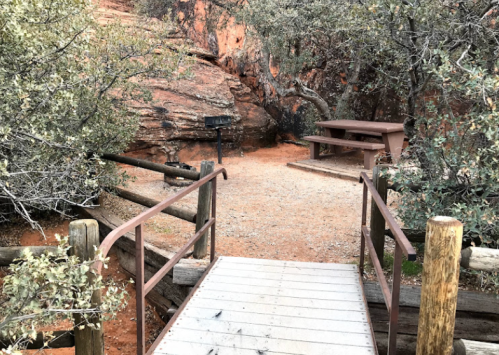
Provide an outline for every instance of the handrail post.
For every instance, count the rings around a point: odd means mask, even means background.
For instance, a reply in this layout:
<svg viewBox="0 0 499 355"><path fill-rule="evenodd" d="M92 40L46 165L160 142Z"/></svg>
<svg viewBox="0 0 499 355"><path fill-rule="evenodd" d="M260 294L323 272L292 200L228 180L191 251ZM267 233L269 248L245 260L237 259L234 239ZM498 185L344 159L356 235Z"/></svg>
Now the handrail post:
<svg viewBox="0 0 499 355"><path fill-rule="evenodd" d="M399 244L396 241L393 269L393 278L391 294L391 305L389 315L389 322L388 345L388 355L395 355L397 349L396 345L397 339L398 324L399 308L400 286L401 282L402 256L402 250Z"/></svg>
<svg viewBox="0 0 499 355"><path fill-rule="evenodd" d="M452 350L457 302L460 262L463 230L463 224L452 217L434 217L427 221L421 294L421 301L418 328L417 346L416 355L429 355L433 354L450 355Z"/></svg>
<svg viewBox="0 0 499 355"><path fill-rule="evenodd" d="M217 177L214 177L212 181L212 216L215 220L215 221L211 227L211 234L210 255L210 262L214 262L213 261L215 257L216 249L216 209L217 187Z"/></svg>
<svg viewBox="0 0 499 355"><path fill-rule="evenodd" d="M137 355L145 355L145 302L144 281L145 283L144 274L144 244L143 225L142 223L135 227L136 249L136 309L137 333Z"/></svg>
<svg viewBox="0 0 499 355"><path fill-rule="evenodd" d="M370 235L381 265L383 267L384 259L385 220L378 206L374 200L372 200L371 205ZM372 183L386 205L387 199L387 179L381 176L382 165L378 165L373 168L373 174Z"/></svg>
<svg viewBox="0 0 499 355"><path fill-rule="evenodd" d="M197 215L196 220L196 233L200 230L209 218L210 214L211 186L212 182L207 182L199 188L198 203ZM202 259L207 255L208 233L207 233L201 237L194 247L193 257L197 259ZM214 171L215 163L212 161L204 161L201 163L200 176L201 179L206 176L210 174Z"/></svg>
<svg viewBox="0 0 499 355"><path fill-rule="evenodd" d="M367 186L364 181L363 186L362 213L361 228L361 240L360 253L359 268L361 277L362 277L364 273L365 245L365 241L364 228L362 228L362 227L366 226L367 216L367 204L368 190Z"/></svg>

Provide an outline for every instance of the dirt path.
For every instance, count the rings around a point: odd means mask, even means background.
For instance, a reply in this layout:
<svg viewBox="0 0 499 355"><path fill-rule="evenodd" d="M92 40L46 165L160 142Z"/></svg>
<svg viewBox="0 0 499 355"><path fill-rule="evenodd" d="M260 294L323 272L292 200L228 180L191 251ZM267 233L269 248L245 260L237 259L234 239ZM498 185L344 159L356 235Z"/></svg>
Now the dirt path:
<svg viewBox="0 0 499 355"><path fill-rule="evenodd" d="M362 186L358 183L302 171L287 167L286 162L302 159L309 154L308 149L286 144L273 148L259 150L241 157L224 158L223 165L227 170L229 177L228 181L219 180L218 201L217 252L222 255L323 262L354 262L358 257ZM160 247L176 251L194 232L193 225L170 216L162 215L150 220L147 224L147 240ZM163 183L163 174L126 166L128 173L138 178L126 188L132 191L159 200L179 190ZM140 206L113 196L108 196L103 204L127 221L144 209ZM197 202L197 193L192 193L178 205L194 210ZM189 164L199 167L200 161L190 161Z"/></svg>

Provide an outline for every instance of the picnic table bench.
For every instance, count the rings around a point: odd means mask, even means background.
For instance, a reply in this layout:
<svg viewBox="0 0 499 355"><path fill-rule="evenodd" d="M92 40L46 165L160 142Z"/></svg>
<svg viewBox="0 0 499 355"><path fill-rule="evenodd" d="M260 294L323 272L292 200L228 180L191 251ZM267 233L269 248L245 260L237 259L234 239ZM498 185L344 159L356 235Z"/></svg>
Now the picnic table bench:
<svg viewBox="0 0 499 355"><path fill-rule="evenodd" d="M364 150L364 168L369 170L373 168L375 164L375 156L378 150L385 149L386 153L390 156L393 162L397 162L400 157L405 135L403 129L403 124L399 123L373 122L349 120L336 120L332 121L317 122L316 125L325 128L325 136L307 136L303 138L310 142L311 155L311 159L320 159L319 152L320 144L328 144L333 147L334 152L338 154L342 152L342 147L348 147ZM344 139L347 131L357 134L364 134L370 136L381 136L383 143L373 143Z"/></svg>

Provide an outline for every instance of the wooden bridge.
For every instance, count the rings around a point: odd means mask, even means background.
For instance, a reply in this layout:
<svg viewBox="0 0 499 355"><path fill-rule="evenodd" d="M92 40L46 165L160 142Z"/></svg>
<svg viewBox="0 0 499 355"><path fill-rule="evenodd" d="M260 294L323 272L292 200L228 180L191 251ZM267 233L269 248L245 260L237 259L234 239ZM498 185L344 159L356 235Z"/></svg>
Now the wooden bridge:
<svg viewBox="0 0 499 355"><path fill-rule="evenodd" d="M145 297L194 246L194 255L206 256L207 232L211 228L210 257L209 266L186 300L148 351L147 354L166 355L280 354L305 355L339 354L344 355L378 354L367 309L362 282L365 248L368 248L383 294L389 315L388 354L395 355L399 301L402 254L410 260L415 260L415 251L395 221L367 175L363 174L364 183L359 267L352 265L298 262L226 257L215 258L216 243L217 175L222 174L227 178L225 169L206 171L202 166L201 173L196 182L115 229L104 240L99 248L105 257L117 240L127 233L135 230L137 314L137 355L146 354L145 336ZM196 233L156 274L145 281L143 224L151 217L169 208L174 203L199 187L201 195L211 196L211 212L208 203L205 214L196 216ZM386 280L366 225L368 190L395 238L394 272L391 290Z"/></svg>
<svg viewBox="0 0 499 355"><path fill-rule="evenodd" d="M269 354L293 354L308 355L315 354L372 355L377 353L364 297L361 279L356 265L313 263L230 257L219 257L197 286L192 295L155 343L153 355L174 355L238 354L242 355Z"/></svg>

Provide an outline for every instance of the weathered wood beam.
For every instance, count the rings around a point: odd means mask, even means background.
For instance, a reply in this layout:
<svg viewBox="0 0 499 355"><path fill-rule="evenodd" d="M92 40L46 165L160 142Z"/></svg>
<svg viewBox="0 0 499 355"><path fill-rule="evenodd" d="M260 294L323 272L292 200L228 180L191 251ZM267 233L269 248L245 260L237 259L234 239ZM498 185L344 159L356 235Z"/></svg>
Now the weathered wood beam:
<svg viewBox="0 0 499 355"><path fill-rule="evenodd" d="M474 247L469 247L461 251L461 258L460 265L465 268L474 270L491 272L495 272L499 271L499 250L495 249L484 248Z"/></svg>
<svg viewBox="0 0 499 355"><path fill-rule="evenodd" d="M479 342L461 339L455 339L453 343L453 355L494 355L499 354L499 344L483 342ZM398 334L397 339L397 353L405 355L416 355L417 335ZM374 334L379 354L386 354L388 347L388 333L376 332Z"/></svg>
<svg viewBox="0 0 499 355"><path fill-rule="evenodd" d="M167 274L154 288L158 295L163 297L166 299L171 301L177 305L181 305L187 296L188 294L187 288L176 285L172 282L172 275ZM117 254L120 265L131 277L135 279L136 266L135 261L135 255L127 252L121 249L117 249ZM145 280L146 282L160 269L149 265L146 261L144 270L145 274ZM159 302L156 297L155 305L158 307L161 303L167 305L167 302ZM164 307L160 313L166 313L168 308ZM150 298L146 296L146 298L149 302Z"/></svg>
<svg viewBox="0 0 499 355"><path fill-rule="evenodd" d="M142 168L163 173L168 176L175 177L181 177L192 180L199 180L200 174L199 172L171 167L161 164L151 162L146 160L128 157L115 154L107 154L107 153L100 156L103 159L134 166Z"/></svg>
<svg viewBox="0 0 499 355"><path fill-rule="evenodd" d="M0 266L7 266L13 263L14 259L17 259L21 257L24 250L29 249L34 256L40 256L46 253L46 252L50 252L54 254L58 251L56 246L15 246L11 247L0 247Z"/></svg>
<svg viewBox="0 0 499 355"><path fill-rule="evenodd" d="M171 304L169 300L178 305L180 305L188 294L187 288L180 285L174 284L172 279L173 271L171 271L158 284L154 289L156 294L151 293L145 298L155 306L160 314L164 317ZM115 242L119 263L131 277L135 278L135 233L129 232ZM170 260L175 254L156 247L148 242L144 242L145 274L147 280ZM80 215L98 220L102 239L111 231L125 222L102 207L98 207L93 209L87 208L78 208L77 210ZM178 265L189 261L185 260L181 260Z"/></svg>
<svg viewBox="0 0 499 355"><path fill-rule="evenodd" d="M467 312L463 311L457 311L454 332L454 339L459 339L466 338L473 341L494 342L499 342L499 314ZM398 334L418 335L418 324L419 308L409 307L400 307L398 327ZM373 328L375 332L388 333L388 326L389 316L385 304L375 304L369 303L369 312Z"/></svg>
<svg viewBox="0 0 499 355"><path fill-rule="evenodd" d="M408 229L402 229L402 230L409 241L415 243L424 243L425 241L426 232L424 231L420 231ZM385 229L385 233L384 231L385 236L389 236L392 239L394 239L394 235L390 229Z"/></svg>
<svg viewBox="0 0 499 355"><path fill-rule="evenodd" d="M417 337L416 335L398 334L397 337L397 353L405 355L416 355L416 347ZM375 332L374 334L377 347L379 354L387 354L388 350L388 333L380 332Z"/></svg>
<svg viewBox="0 0 499 355"><path fill-rule="evenodd" d="M482 313L499 314L499 297L496 295L484 293L483 292L459 290L458 294L457 309L459 311ZM402 285L400 291L400 306L419 308L420 304L421 287L417 286L412 286ZM377 282L368 281L364 283L364 288L367 301L372 304L384 304L384 298L380 287Z"/></svg>
<svg viewBox="0 0 499 355"><path fill-rule="evenodd" d="M83 217L97 220L99 224L99 229L101 237L101 241L113 230L125 222L101 206L96 208L77 208L77 212ZM144 243L146 263L159 269L167 263L174 254L158 248L147 242ZM129 232L115 242L115 246L135 255L135 235L133 232Z"/></svg>
<svg viewBox="0 0 499 355"><path fill-rule="evenodd" d="M146 197L120 188L116 188L117 195L120 197L141 205L148 207L153 207L161 202L161 201ZM192 223L196 223L196 212L189 211L175 206L170 206L161 211L164 213L178 218Z"/></svg>
<svg viewBox="0 0 499 355"><path fill-rule="evenodd" d="M209 261L200 259L185 259L180 262L174 266L173 271L173 283L180 285L190 286L194 286L202 276L209 265Z"/></svg>
<svg viewBox="0 0 499 355"><path fill-rule="evenodd" d="M473 341L463 339L459 339L461 340L454 341L454 350L453 355L495 355L499 354L499 344L490 343Z"/></svg>

